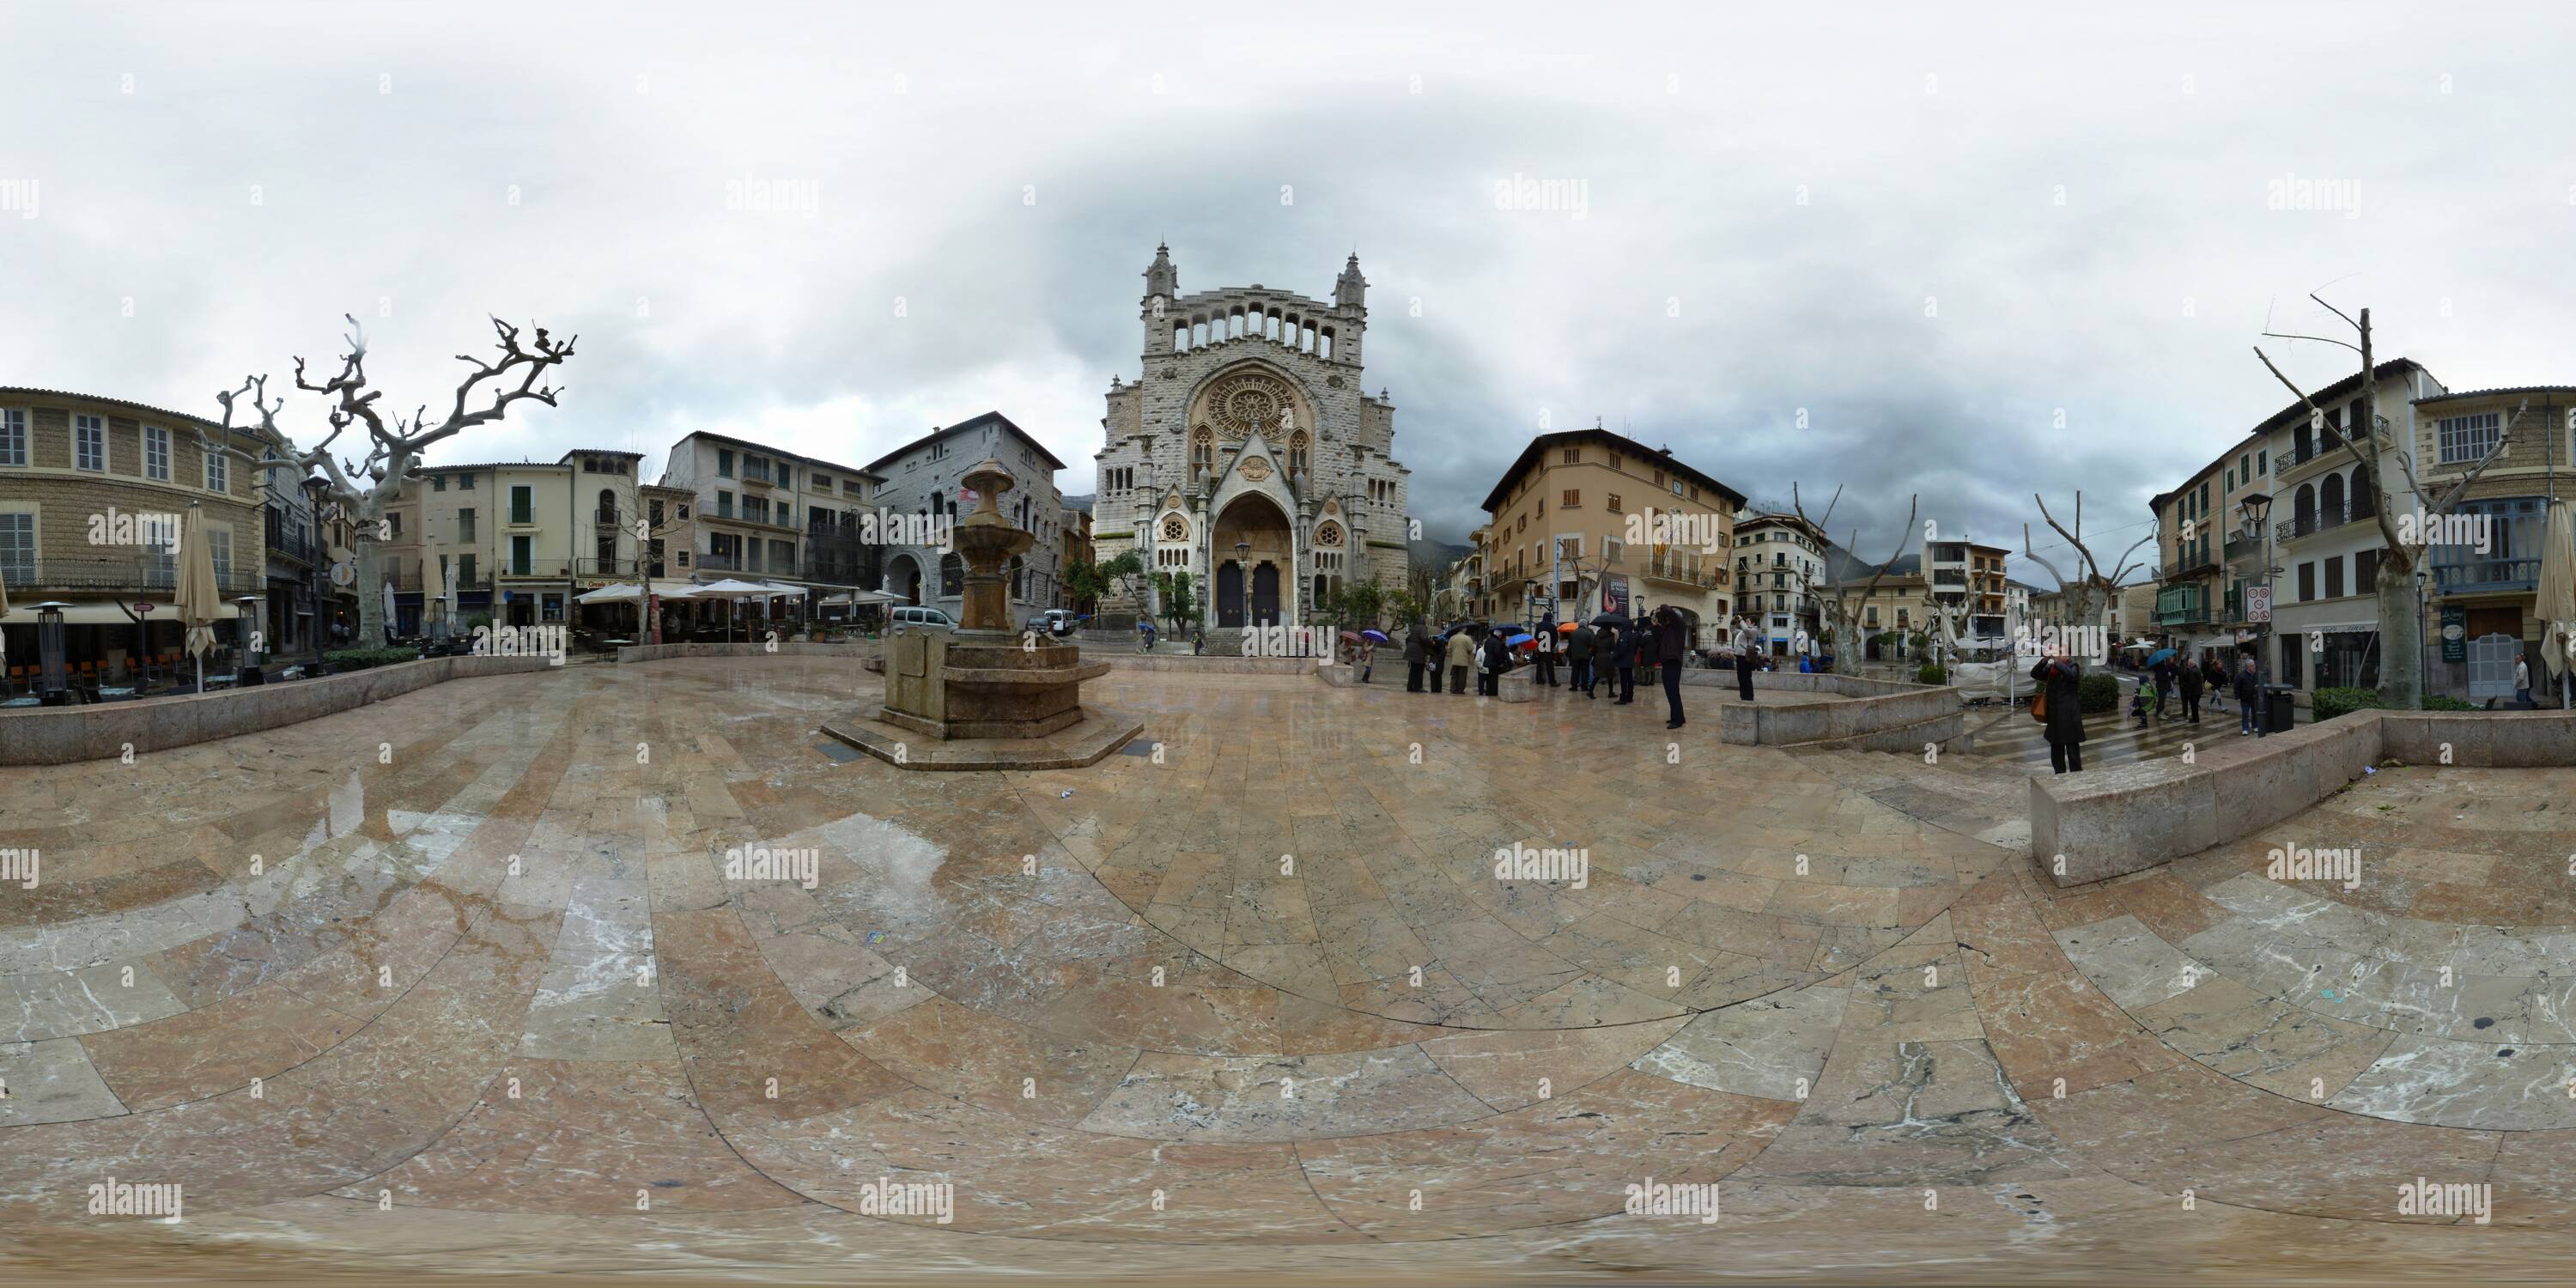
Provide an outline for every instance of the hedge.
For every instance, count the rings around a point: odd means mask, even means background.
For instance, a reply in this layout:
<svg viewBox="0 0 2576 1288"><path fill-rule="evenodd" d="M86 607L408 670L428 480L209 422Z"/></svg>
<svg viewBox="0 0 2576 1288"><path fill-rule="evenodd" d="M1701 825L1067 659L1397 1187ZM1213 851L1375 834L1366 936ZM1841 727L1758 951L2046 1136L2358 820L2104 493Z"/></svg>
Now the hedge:
<svg viewBox="0 0 2576 1288"><path fill-rule="evenodd" d="M2083 714L2097 714L2116 710L2120 702L2120 685L2117 676L2104 672L2093 672L2082 675L2078 682L2079 712Z"/></svg>
<svg viewBox="0 0 2576 1288"><path fill-rule="evenodd" d="M1928 685L1943 685L1947 683L1946 669L1939 664L1926 662L1919 667L1916 682Z"/></svg>
<svg viewBox="0 0 2576 1288"><path fill-rule="evenodd" d="M350 649L325 652L325 661L334 672L343 673L403 662L418 660L420 655L417 649L387 647Z"/></svg>

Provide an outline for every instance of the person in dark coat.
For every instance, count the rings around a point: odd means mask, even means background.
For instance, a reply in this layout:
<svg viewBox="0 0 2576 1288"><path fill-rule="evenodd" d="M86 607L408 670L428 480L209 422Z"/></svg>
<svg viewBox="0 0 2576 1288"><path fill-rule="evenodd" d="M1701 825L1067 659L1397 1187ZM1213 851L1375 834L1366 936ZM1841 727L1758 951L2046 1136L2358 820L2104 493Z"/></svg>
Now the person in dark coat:
<svg viewBox="0 0 2576 1288"><path fill-rule="evenodd" d="M1615 696L1614 705L1624 705L1632 702L1636 679L1635 672L1641 640L1640 633L1633 624L1618 629L1617 641L1612 649L1615 679L1613 686Z"/></svg>
<svg viewBox="0 0 2576 1288"><path fill-rule="evenodd" d="M1533 655L1536 672L1534 683L1553 688L1558 686L1555 666L1558 638L1555 621L1551 615L1542 618L1534 632Z"/></svg>
<svg viewBox="0 0 2576 1288"><path fill-rule="evenodd" d="M1669 707L1667 729L1680 729L1684 723L1680 693L1682 660L1685 644L1684 625L1678 613L1670 605L1658 610L1662 628L1657 633L1661 681Z"/></svg>
<svg viewBox="0 0 2576 1288"><path fill-rule="evenodd" d="M1424 625L1418 619L1411 626L1405 638L1404 655L1408 667L1407 692L1422 693L1426 660L1431 642ZM1435 662L1433 671L1435 686L1437 673Z"/></svg>
<svg viewBox="0 0 2576 1288"><path fill-rule="evenodd" d="M1658 624L1654 616L1650 613L1646 620L1637 623L1640 635L1637 662L1641 679L1651 687L1655 684L1655 668L1660 655Z"/></svg>
<svg viewBox="0 0 2576 1288"><path fill-rule="evenodd" d="M2175 659L2169 658L2150 668L2152 677L2154 697L2152 713L2159 724L2167 718L2168 701L2174 690L2176 672Z"/></svg>
<svg viewBox="0 0 2576 1288"><path fill-rule="evenodd" d="M2197 725L2200 721L2200 703L2205 677L2197 664L2187 662L2178 667L2177 679L2184 717L2188 723Z"/></svg>
<svg viewBox="0 0 2576 1288"><path fill-rule="evenodd" d="M1499 681L1502 674L1510 668L1509 650L1505 642L1505 628L1497 626L1490 630L1479 651L1478 662L1478 696L1499 697Z"/></svg>
<svg viewBox="0 0 2576 1288"><path fill-rule="evenodd" d="M2233 679L2233 691L2240 704L2240 736L2260 732L2260 688L2255 659L2250 654L2243 657Z"/></svg>
<svg viewBox="0 0 2576 1288"><path fill-rule="evenodd" d="M1755 701L1752 679L1760 642L1753 623L1749 617L1738 616L1733 638L1736 654L1736 663L1740 701L1749 703Z"/></svg>
<svg viewBox="0 0 2576 1288"><path fill-rule="evenodd" d="M2225 697L2232 686L2232 679L2223 663L2216 656L2205 658L2203 664L2204 680L2208 700L2213 711L2223 713Z"/></svg>
<svg viewBox="0 0 2576 1288"><path fill-rule="evenodd" d="M1593 627L1587 624L1577 626L1568 639L1567 655L1571 663L1569 687L1582 689L1587 700L1594 697L1597 635Z"/></svg>
<svg viewBox="0 0 2576 1288"><path fill-rule="evenodd" d="M2079 665L2070 658L2057 655L2042 658L2032 669L2031 676L2044 692L2046 707L2045 737L2050 745L2052 770L2059 774L2082 771L2081 747L2086 737L2080 707L2079 685L2082 673Z"/></svg>

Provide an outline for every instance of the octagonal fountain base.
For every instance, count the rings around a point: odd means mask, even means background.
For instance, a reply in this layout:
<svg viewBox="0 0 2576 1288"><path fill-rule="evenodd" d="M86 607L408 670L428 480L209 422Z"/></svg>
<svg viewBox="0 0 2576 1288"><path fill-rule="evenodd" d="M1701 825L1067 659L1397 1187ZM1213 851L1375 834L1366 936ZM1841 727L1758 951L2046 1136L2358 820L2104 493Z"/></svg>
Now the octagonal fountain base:
<svg viewBox="0 0 2576 1288"><path fill-rule="evenodd" d="M954 634L920 632L889 639L884 667L885 701L874 713L827 722L822 732L897 767L922 770L1051 769L1088 766L1111 754L1141 732L1141 722L1122 713L1081 705L1080 682L1107 673L1109 663L1082 663L1077 646L1051 643L1031 645L1001 634L967 631Z"/></svg>

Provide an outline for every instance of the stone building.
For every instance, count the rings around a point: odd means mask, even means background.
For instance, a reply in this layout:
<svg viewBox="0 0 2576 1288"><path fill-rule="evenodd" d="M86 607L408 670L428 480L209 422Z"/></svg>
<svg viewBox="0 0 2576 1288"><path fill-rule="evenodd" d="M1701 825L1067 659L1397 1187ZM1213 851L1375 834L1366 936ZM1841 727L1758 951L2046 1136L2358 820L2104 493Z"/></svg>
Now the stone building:
<svg viewBox="0 0 2576 1288"><path fill-rule="evenodd" d="M1141 373L1133 383L1113 377L1106 401L1094 513L1093 545L1104 563L1133 550L1151 574L1186 573L1213 626L1316 621L1326 596L1343 585L1372 582L1390 591L1404 586L1408 557L1407 470L1392 454L1394 406L1383 389L1373 398L1364 391L1365 282L1354 253L1339 276L1330 303L1255 284L1182 295L1167 247L1157 247L1139 307L1143 338ZM1108 596L1105 611L1130 615L1156 606L1149 578Z"/></svg>
<svg viewBox="0 0 2576 1288"><path fill-rule="evenodd" d="M1036 610L1067 605L1062 596L1064 507L1056 476L1065 466L1046 447L1000 412L990 411L963 422L939 428L871 462L866 471L879 481L873 501L882 590L903 603L937 607L962 621L965 565L945 539L956 523L973 510L975 501L963 484L963 475L988 457L1000 461L1016 480L1001 502L1004 515L1035 538L1030 549L1007 564L1010 619L1015 626Z"/></svg>
<svg viewBox="0 0 2576 1288"><path fill-rule="evenodd" d="M38 602L62 601L70 662L103 667L107 679L126 680L130 658L170 653L184 634L169 611L177 564L170 548L177 523L193 502L202 509L219 592L227 602L217 629L220 642L231 643L236 599L269 592L265 494L272 472L258 467L260 458L285 446L236 426L230 451L215 449L221 428L203 418L114 398L29 388L0 388L0 573L13 607L6 619L8 666L34 666ZM279 486L293 487L292 468L276 469ZM129 609L144 602L159 610L140 614L148 630Z"/></svg>
<svg viewBox="0 0 2576 1288"><path fill-rule="evenodd" d="M1736 513L1747 501L1742 493L1659 448L1597 426L1534 436L1481 503L1490 520L1479 530L1482 576L1478 613L1497 621L1586 620L1605 610L1643 618L1659 607L1672 606L1690 622L1692 646L1712 647L1721 641L1733 611L1736 582L1731 566Z"/></svg>

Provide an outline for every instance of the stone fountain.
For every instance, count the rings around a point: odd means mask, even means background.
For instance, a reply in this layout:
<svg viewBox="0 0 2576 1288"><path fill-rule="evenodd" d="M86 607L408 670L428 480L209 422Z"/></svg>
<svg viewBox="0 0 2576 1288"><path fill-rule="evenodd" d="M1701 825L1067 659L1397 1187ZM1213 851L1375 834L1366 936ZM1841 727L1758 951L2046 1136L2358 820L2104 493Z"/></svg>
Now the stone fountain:
<svg viewBox="0 0 2576 1288"><path fill-rule="evenodd" d="M1080 683L1108 672L1108 662L1083 663L1078 646L1018 631L1008 619L1007 561L1029 549L1035 538L1003 517L999 500L1017 481L998 460L989 458L969 470L962 480L978 497L976 508L954 529L953 543L965 567L962 624L953 632L930 630L888 636L883 666L884 700L874 713L826 723L823 732L898 767L929 770L1070 768L1096 763L1141 732L1140 722L1114 712L1082 706Z"/></svg>

